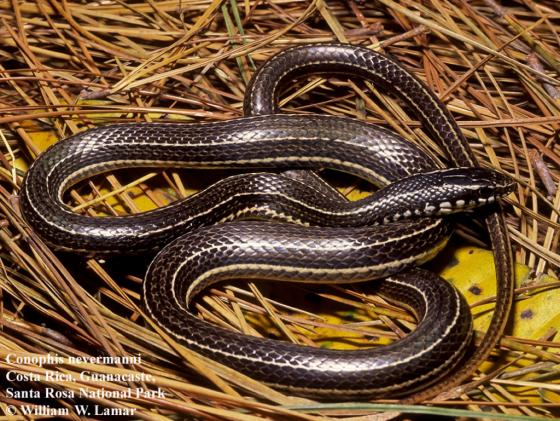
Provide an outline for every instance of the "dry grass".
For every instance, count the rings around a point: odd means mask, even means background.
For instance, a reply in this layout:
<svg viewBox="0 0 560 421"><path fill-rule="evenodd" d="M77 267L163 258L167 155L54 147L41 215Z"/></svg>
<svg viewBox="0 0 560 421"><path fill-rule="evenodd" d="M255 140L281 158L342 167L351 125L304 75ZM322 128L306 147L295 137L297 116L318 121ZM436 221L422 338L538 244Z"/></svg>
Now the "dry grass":
<svg viewBox="0 0 560 421"><path fill-rule="evenodd" d="M83 400L106 407L135 408L135 418L170 420L174 414L213 420L367 418L378 410L429 411L459 417L477 414L449 408L495 411L494 415L560 417L559 336L553 324L545 337L528 339L507 336L502 342L501 367L493 366L484 384L451 402L436 401L434 408L387 407L369 404L319 405L307 400L290 397L199 357L169 341L141 314L138 292L146 262L113 259L107 262L55 255L19 219L17 196L25 168L49 142L94 126L119 121L181 120L186 122L224 120L241 116L244 89L256 66L278 50L294 44L335 40L374 47L397 57L439 94L455 115L480 161L511 175L520 183L516 193L507 199L508 222L517 262L531 267L531 275L517 292L519 299L558 288L558 282L539 283L545 273L556 277L560 259L558 252L559 160L560 95L557 80L560 64L560 8L556 0L504 0L501 5L491 0L379 0L375 2L304 0L200 0L68 2L64 0L12 1L0 1L0 113L2 153L0 157L0 292L1 296L0 369L32 374L29 390L45 388L125 390L138 387L163 391L165 396L145 396L122 399L87 398ZM296 292L353 314L343 327L337 327L295 297L278 302L274 286L263 295L255 286L235 285L209 291L200 302L201 317L249 334L272 335L311 345L322 344L317 331L336 336L355 335L346 340L354 346L368 345L372 337L393 339L411 325L409 316L382 303L364 289L295 287ZM77 210L94 215L131 213L163 205L204 186L195 172L162 170L155 172L121 172L92 179L71 192L70 203ZM388 126L441 156L441 152L397 101L353 82L315 79L286 93L287 107L294 112L318 112L364 118ZM72 362L69 356L122 356L142 354L139 364L87 364ZM8 364L6 357L50 354L64 358L56 365ZM127 382L79 380L85 369L106 374L146 375ZM0 391L0 409L8 416L10 406L21 408L23 399L12 397ZM71 399L61 398L48 402L53 408L71 407ZM76 382L44 377L50 373L78 376ZM345 179L339 182L348 194L357 187Z"/></svg>

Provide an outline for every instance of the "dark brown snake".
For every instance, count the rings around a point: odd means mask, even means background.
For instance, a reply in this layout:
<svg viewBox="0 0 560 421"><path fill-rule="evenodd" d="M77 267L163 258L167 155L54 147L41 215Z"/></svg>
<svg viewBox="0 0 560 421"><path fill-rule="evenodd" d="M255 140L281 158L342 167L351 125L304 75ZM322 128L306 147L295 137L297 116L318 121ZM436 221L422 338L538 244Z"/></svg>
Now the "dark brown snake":
<svg viewBox="0 0 560 421"><path fill-rule="evenodd" d="M144 123L111 125L84 132L57 143L37 159L28 172L22 190L22 213L43 239L59 249L90 254L131 253L163 248L149 267L144 286L144 301L148 313L169 335L190 348L271 385L297 393L331 399L412 395L413 402L434 395L468 376L489 353L502 332L512 300L512 259L505 225L497 199L513 189L510 180L494 172L478 168L474 155L449 112L433 93L395 61L369 49L339 44L318 44L290 48L269 59L253 77L244 102L247 117L219 123L191 124ZM357 282L390 276L379 282L379 293L412 309L420 321L416 330L402 340L381 348L345 352L313 348L241 335L200 320L189 311L190 299L210 284L230 278L272 279L305 282ZM314 73L340 74L368 79L403 99L416 114L458 168L443 170L422 150L389 131L361 121L332 116L275 114L279 89L292 79ZM174 166L197 168L265 168L291 171L284 173L256 173L231 176L189 198L154 211L123 217L93 218L71 212L63 203L63 193L77 182L98 173L129 166ZM496 306L490 327L478 351L465 363L462 358L471 341L471 316L464 300L456 290L427 271L411 268L433 257L446 244L450 231L445 214L493 202L486 221L495 254L498 288ZM308 170L323 167L348 172L386 188L359 202L347 202ZM236 220L266 218L275 222Z"/></svg>

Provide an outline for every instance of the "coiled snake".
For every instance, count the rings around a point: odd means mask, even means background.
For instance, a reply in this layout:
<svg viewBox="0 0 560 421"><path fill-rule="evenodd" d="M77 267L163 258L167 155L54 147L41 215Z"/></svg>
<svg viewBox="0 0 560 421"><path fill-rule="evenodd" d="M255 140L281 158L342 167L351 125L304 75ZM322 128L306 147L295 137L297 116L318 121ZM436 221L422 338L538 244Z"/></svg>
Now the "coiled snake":
<svg viewBox="0 0 560 421"><path fill-rule="evenodd" d="M21 203L23 215L43 239L59 249L90 254L127 253L163 248L149 267L144 286L144 300L148 314L175 339L201 353L274 386L300 394L338 399L403 395L422 390L415 399L427 398L454 382L442 378L455 369L454 379L464 378L488 354L502 330L512 300L511 254L498 202L494 204L486 219L495 254L499 287L493 322L479 351L467 364L462 359L471 339L470 314L462 297L449 285L428 272L410 268L431 258L444 246L451 231L442 215L492 202L513 189L509 179L491 171L475 168L477 162L449 112L433 93L395 61L369 49L338 44L318 44L289 48L269 60L254 76L247 91L244 104L247 117L224 122L196 124L141 123L110 125L83 132L55 144L35 161L24 180ZM405 338L381 349L344 352L312 348L240 335L202 321L190 313L187 302L209 284L229 278L259 278L313 282L359 282L389 276L380 283L380 293L411 308L421 320L416 330ZM229 177L189 198L157 210L131 216L94 218L73 213L62 202L64 192L77 182L97 173L130 166L176 166L198 168L244 168L305 170L327 168L348 172L380 186L390 186L359 202L347 202L308 171L250 173ZM441 147L458 168L443 170L422 150L389 131L363 122L335 116L275 114L278 92L289 80L312 73L335 73L368 79L401 97L412 108ZM275 222L238 221L265 218Z"/></svg>

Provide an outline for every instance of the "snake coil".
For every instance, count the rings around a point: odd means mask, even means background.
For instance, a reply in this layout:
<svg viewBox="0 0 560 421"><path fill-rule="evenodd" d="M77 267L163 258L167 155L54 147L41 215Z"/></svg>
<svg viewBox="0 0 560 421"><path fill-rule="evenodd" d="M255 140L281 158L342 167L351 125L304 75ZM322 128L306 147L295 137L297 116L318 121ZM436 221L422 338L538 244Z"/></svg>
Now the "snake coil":
<svg viewBox="0 0 560 421"><path fill-rule="evenodd" d="M190 348L271 385L299 394L339 399L405 395L421 390L416 399L431 396L466 375L487 355L502 330L511 302L511 253L498 203L486 218L495 253L499 279L498 302L488 337L476 356L462 368L457 368L471 340L471 318L465 301L456 290L427 271L411 268L433 257L446 243L451 230L443 215L494 202L513 188L510 180L494 172L476 167L474 156L449 112L432 92L394 60L368 49L337 44L318 44L290 48L269 59L254 76L247 91L244 104L247 117L219 123L187 124L146 123L109 125L77 134L54 145L32 164L22 188L22 215L48 243L59 249L81 253L106 254L162 249L149 267L144 284L144 301L148 313L167 333ZM271 340L248 337L216 327L195 317L189 310L190 299L213 282L238 277L309 282L357 282L386 277L379 285L381 295L410 307L420 320L418 328L405 338L381 349L344 352L310 348ZM459 168L441 169L425 152L391 132L364 122L334 116L276 114L279 89L294 78L313 73L337 73L365 78L400 96L415 112L438 143ZM132 216L97 218L72 213L63 203L64 192L77 182L98 173L129 166L177 166L195 168L253 168L290 171L286 173L265 172L244 174L227 178L189 198L156 210ZM369 198L356 202L347 202L308 170L330 168L354 174L384 188ZM266 218L274 222L238 220ZM458 369L453 381L446 375Z"/></svg>

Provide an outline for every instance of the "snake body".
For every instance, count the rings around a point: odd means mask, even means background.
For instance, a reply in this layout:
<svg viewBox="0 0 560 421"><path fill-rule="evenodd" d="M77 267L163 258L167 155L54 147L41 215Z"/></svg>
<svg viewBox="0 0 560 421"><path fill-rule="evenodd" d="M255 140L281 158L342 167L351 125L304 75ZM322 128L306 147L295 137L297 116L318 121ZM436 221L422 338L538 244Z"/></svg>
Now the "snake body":
<svg viewBox="0 0 560 421"><path fill-rule="evenodd" d="M363 122L335 116L274 114L279 90L286 81L307 73L334 72L367 78L400 95L414 110L458 166L472 167L476 161L449 112L426 87L393 60L367 49L334 44L290 48L271 59L256 73L246 94L245 111L253 116L224 122L196 124L117 124L90 130L58 142L33 163L22 187L22 214L46 242L62 250L96 254L157 250L181 234L186 233L162 249L150 266L144 285L144 300L148 314L175 339L200 352L266 383L301 394L344 399L366 396L398 396L428 387L456 368L471 340L470 315L463 299L452 287L425 271L410 268L433 257L445 244L451 231L446 221L438 216L492 202L512 189L510 181L494 172L473 168L440 169L422 150L389 131ZM414 332L384 349L346 352L318 349L240 335L199 320L189 311L189 300L211 283L234 277L321 282L357 282L388 276L380 285L380 294L411 308L421 321ZM252 173L227 178L193 196L160 209L133 216L94 218L70 212L63 203L63 195L74 183L101 172L129 166L176 166L196 168L335 169L353 174L380 186L394 183L360 202L346 202L308 174ZM502 250L500 277L509 277L507 242L502 225L489 226L492 239ZM269 218L275 223L236 220ZM500 310L502 319L507 312L507 302Z"/></svg>

